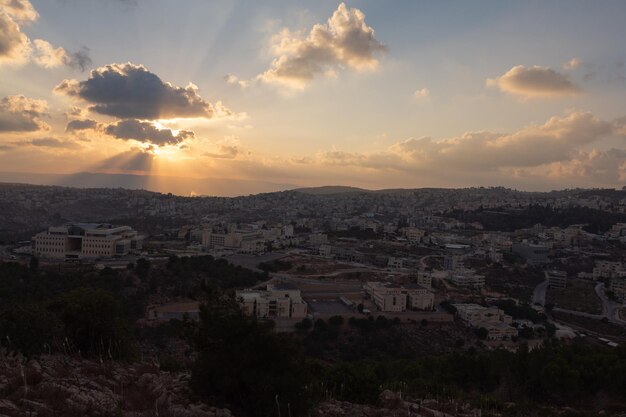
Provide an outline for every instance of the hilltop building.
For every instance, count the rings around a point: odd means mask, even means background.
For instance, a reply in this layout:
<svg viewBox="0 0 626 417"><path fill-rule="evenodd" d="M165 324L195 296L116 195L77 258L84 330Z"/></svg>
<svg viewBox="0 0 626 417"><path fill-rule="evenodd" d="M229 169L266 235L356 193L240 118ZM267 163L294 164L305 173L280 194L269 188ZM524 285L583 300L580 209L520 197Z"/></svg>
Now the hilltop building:
<svg viewBox="0 0 626 417"><path fill-rule="evenodd" d="M265 290L257 290L251 289L236 291L236 299L244 313L249 316L254 316L261 319L272 318L297 318L301 319L307 316L307 303L302 299L300 290L296 287L287 283L281 283L277 284L268 284Z"/></svg>
<svg viewBox="0 0 626 417"><path fill-rule="evenodd" d="M63 226L51 227L46 231L39 233L32 238L33 250L34 254L43 258L66 260L91 259L122 256L126 255L135 250L141 250L143 238L129 226L118 226L102 223L72 223Z"/></svg>

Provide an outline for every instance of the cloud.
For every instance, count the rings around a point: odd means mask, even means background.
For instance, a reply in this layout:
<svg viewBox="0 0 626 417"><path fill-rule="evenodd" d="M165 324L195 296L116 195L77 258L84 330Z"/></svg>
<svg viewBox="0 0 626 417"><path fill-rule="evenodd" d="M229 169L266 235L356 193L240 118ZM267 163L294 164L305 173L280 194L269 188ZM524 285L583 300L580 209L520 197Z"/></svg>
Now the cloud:
<svg viewBox="0 0 626 417"><path fill-rule="evenodd" d="M32 5L29 0L0 0L0 10L13 19L18 22L25 22L34 21L38 18L38 14Z"/></svg>
<svg viewBox="0 0 626 417"><path fill-rule="evenodd" d="M572 59L564 64L563 63L563 68L567 70L571 70L579 68L582 64L582 60L578 58L572 58Z"/></svg>
<svg viewBox="0 0 626 417"><path fill-rule="evenodd" d="M403 180L413 184L420 179L441 185L491 185L503 183L518 184L525 178L526 184L541 184L540 178L546 180L552 177L557 185L556 172L573 177L573 172L593 177L589 181L602 184L614 184L626 168L624 159L619 159L626 150L602 151L589 150L597 146L602 147L603 142L618 135L619 123L602 120L587 112L574 112L561 117L553 117L539 125L530 125L512 133L468 132L458 137L437 140L427 137L410 139L397 143L382 151L368 153L350 152L339 150L321 153L312 158L300 161L310 169L336 173L344 178L350 174L367 173L367 177L381 181L386 177L391 183ZM607 173L601 177L602 164L606 164Z"/></svg>
<svg viewBox="0 0 626 417"><path fill-rule="evenodd" d="M76 119L78 120L73 120L68 123L66 127L66 132L71 132L85 130L97 130L100 125L97 121L89 119Z"/></svg>
<svg viewBox="0 0 626 417"><path fill-rule="evenodd" d="M30 144L34 146L41 147L59 148L70 149L75 149L80 147L74 142L68 141L64 141L54 138L42 138L38 139L34 139L28 142Z"/></svg>
<svg viewBox="0 0 626 417"><path fill-rule="evenodd" d="M167 128L160 128L149 122L145 122L134 119L127 119L105 127L104 132L119 139L135 140L160 146L167 145L174 145L194 137L194 133L187 130L181 130L177 132Z"/></svg>
<svg viewBox="0 0 626 417"><path fill-rule="evenodd" d="M92 63L87 48L82 48L79 52L69 53L62 47L55 47L47 41L42 39L36 39L32 41L21 30L20 24L35 21L39 16L29 0L0 0L0 63L23 64L30 60L36 64L46 68L54 68L64 65L84 70Z"/></svg>
<svg viewBox="0 0 626 417"><path fill-rule="evenodd" d="M487 85L498 87L501 91L530 98L535 97L542 97L559 96L577 94L581 92L581 88L575 84L566 76L550 68L537 66L527 67L520 65L512 68L503 75L496 78L487 80Z"/></svg>
<svg viewBox="0 0 626 417"><path fill-rule="evenodd" d="M422 99L430 97L430 93L429 89L425 88L421 88L423 89L419 89L414 92L414 97L417 99Z"/></svg>
<svg viewBox="0 0 626 417"><path fill-rule="evenodd" d="M11 16L1 10L0 11L0 64L5 63L14 63L16 64L26 62L30 55L32 49L28 37L23 33L22 33L18 24Z"/></svg>
<svg viewBox="0 0 626 417"><path fill-rule="evenodd" d="M197 118L212 118L214 111L213 106L202 98L198 93L197 87L191 84L184 88L174 86L161 80L157 75L151 72L141 65L127 64L111 64L91 71L90 77L86 81L64 80L55 88L56 92L80 99L92 104L89 109L94 112L124 119L128 118L147 119Z"/></svg>
<svg viewBox="0 0 626 417"><path fill-rule="evenodd" d="M28 98L20 95L21 96L7 96L0 101L0 132L31 132L44 130L48 130L49 126L40 119L49 116L47 112L47 101Z"/></svg>
<svg viewBox="0 0 626 417"><path fill-rule="evenodd" d="M395 145L392 150L398 155L410 161L434 167L445 166L451 170L457 169L488 170L500 167L519 167L534 166L567 159L572 151L581 146L591 144L615 132L614 123L601 120L588 112L574 112L564 117L553 117L541 125L532 125L510 134L500 134L489 132L468 132L459 137L436 141L430 138L410 139Z"/></svg>
<svg viewBox="0 0 626 417"><path fill-rule="evenodd" d="M69 55L69 59L64 63L69 66L75 69L79 69L82 73L83 72L92 65L92 60L90 57L90 51L88 47L83 47L78 51L74 52Z"/></svg>
<svg viewBox="0 0 626 417"><path fill-rule="evenodd" d="M243 89L248 88L251 84L249 80L243 80L239 79L236 75L231 74L227 74L224 78L228 85L235 85Z"/></svg>
<svg viewBox="0 0 626 417"><path fill-rule="evenodd" d="M237 157L241 153L239 147L234 145L221 145L217 153L206 152L201 155L211 158L220 159L233 159Z"/></svg>
<svg viewBox="0 0 626 417"><path fill-rule="evenodd" d="M617 184L626 182L626 149L618 149L612 148L603 152L593 148L591 151L580 151L573 155L571 159L554 163L549 165L547 175L550 177L558 179L568 179L572 178L592 183Z"/></svg>
<svg viewBox="0 0 626 417"><path fill-rule="evenodd" d="M36 39L32 42L34 46L33 57L34 62L45 68L52 68L61 66L66 64L70 59L65 49L61 47L55 48L47 41L40 39Z"/></svg>
<svg viewBox="0 0 626 417"><path fill-rule="evenodd" d="M306 34L285 29L274 37L273 53L276 56L268 70L258 76L261 81L280 84L295 89L303 89L318 75L323 74L334 76L340 68L350 68L358 71L375 69L378 65L377 55L387 50L386 46L376 39L372 28L365 23L365 14L357 8L348 9L342 2L325 24L317 24Z"/></svg>

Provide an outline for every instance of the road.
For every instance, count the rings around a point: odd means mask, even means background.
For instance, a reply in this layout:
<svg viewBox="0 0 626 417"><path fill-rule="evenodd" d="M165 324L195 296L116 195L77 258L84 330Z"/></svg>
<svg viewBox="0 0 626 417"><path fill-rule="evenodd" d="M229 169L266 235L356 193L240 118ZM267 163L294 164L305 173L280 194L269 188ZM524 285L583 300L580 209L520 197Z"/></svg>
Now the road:
<svg viewBox="0 0 626 417"><path fill-rule="evenodd" d="M546 294L548 286L548 280L546 279L540 283L536 286L533 292L532 303L534 304L538 304L542 306L545 306L546 300Z"/></svg>
<svg viewBox="0 0 626 417"><path fill-rule="evenodd" d="M617 324L626 325L626 321L622 320L619 316L619 311L622 306L614 301L609 300L604 291L604 283L598 283L594 289L597 295L600 299L602 303L602 314L592 314L579 311L563 309L562 308L554 307L553 311L566 313L578 316L596 319L601 319L605 317L611 322ZM548 287L548 281L547 279L536 286L533 292L532 303L545 306L546 298L546 294Z"/></svg>

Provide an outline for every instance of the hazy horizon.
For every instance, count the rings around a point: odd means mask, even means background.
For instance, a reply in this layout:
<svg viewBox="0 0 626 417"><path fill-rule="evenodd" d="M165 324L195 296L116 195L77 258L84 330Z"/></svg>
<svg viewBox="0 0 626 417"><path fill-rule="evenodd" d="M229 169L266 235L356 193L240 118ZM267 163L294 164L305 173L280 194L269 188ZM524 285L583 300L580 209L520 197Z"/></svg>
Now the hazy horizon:
<svg viewBox="0 0 626 417"><path fill-rule="evenodd" d="M192 196L213 197L236 197L275 192L295 190L304 190L317 191L321 194L358 190L373 192L397 190L428 189L465 189L473 187L400 187L376 188L356 187L348 184L332 183L307 186L301 186L297 184L285 184L251 180L204 178L196 178L192 179L176 177L129 174L92 173L84 172L73 174L54 174L11 172L0 172L0 184L14 184L44 186L57 186L83 189L112 188L121 188L131 190L143 190L186 197ZM511 187L505 187L516 191L527 192L543 192L560 191L568 188L538 189L526 189ZM502 187L501 185L489 185L481 187L489 188ZM624 189L620 187L607 187L611 189Z"/></svg>

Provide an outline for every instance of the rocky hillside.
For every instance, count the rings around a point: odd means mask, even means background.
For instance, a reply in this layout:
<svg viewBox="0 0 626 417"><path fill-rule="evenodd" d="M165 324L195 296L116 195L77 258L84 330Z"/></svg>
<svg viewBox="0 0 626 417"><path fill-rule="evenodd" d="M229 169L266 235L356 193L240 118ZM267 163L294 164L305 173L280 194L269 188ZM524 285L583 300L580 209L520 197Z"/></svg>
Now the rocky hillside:
<svg viewBox="0 0 626 417"><path fill-rule="evenodd" d="M22 356L0 357L0 415L13 417L30 416L48 417L57 416L118 416L139 417L148 416L171 417L231 417L230 410L213 408L194 400L188 388L188 374L163 372L154 364L124 364L108 362L102 363L59 356L44 356L37 360L26 361Z"/></svg>

